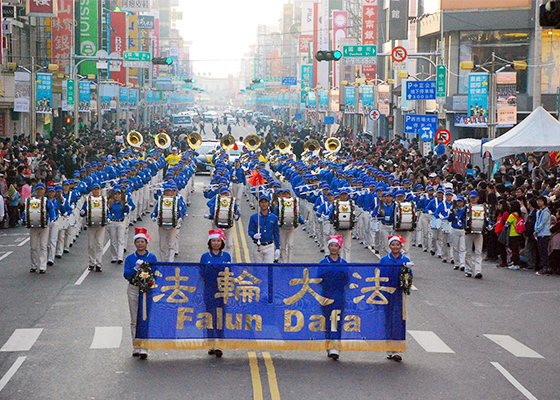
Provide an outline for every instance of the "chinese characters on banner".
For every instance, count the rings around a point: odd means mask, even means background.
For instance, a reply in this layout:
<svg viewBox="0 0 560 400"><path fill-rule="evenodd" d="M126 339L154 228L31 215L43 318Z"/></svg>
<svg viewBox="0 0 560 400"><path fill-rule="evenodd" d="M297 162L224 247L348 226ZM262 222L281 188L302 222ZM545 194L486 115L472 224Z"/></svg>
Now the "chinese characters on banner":
<svg viewBox="0 0 560 400"><path fill-rule="evenodd" d="M84 81L79 83L78 89L79 101L78 106L79 112L90 112L91 102L91 82Z"/></svg>
<svg viewBox="0 0 560 400"><path fill-rule="evenodd" d="M356 103L355 88L350 86L345 86L345 107L344 112L347 113L355 113L356 111Z"/></svg>
<svg viewBox="0 0 560 400"><path fill-rule="evenodd" d="M109 18L110 18L111 31L110 40L110 53L117 52L121 58L126 49L127 31L126 14L123 12L110 12ZM111 62L110 78L122 84L126 84L126 69L122 65L122 61Z"/></svg>
<svg viewBox="0 0 560 400"><path fill-rule="evenodd" d="M228 264L217 266L193 264L177 264L153 263L155 286L145 294L141 292L135 347L159 349L203 349L211 347L226 349L319 350L334 348L346 351L406 351L406 321L403 292L400 286L400 266L392 266L347 264L343 267L321 266L314 264L305 264L287 268L261 264Z"/></svg>
<svg viewBox="0 0 560 400"><path fill-rule="evenodd" d="M369 85L363 85L365 86L361 86L362 96L362 113L367 114L374 108L374 87Z"/></svg>
<svg viewBox="0 0 560 400"><path fill-rule="evenodd" d="M120 109L123 110L128 110L128 98L129 100L128 88L120 88L119 100L120 104Z"/></svg>
<svg viewBox="0 0 560 400"><path fill-rule="evenodd" d="M464 122L464 126L479 127L487 127L488 117L488 92L489 78L488 73L470 73L468 79L468 113Z"/></svg>
<svg viewBox="0 0 560 400"><path fill-rule="evenodd" d="M41 114L52 114L52 74L48 73L36 73L36 113Z"/></svg>
<svg viewBox="0 0 560 400"><path fill-rule="evenodd" d="M502 126L506 125L511 126L517 123L517 84L516 82L517 72L500 72L496 74L497 112L497 124Z"/></svg>
<svg viewBox="0 0 560 400"><path fill-rule="evenodd" d="M348 15L347 11L332 11L332 32L333 38L332 42L333 44L332 49L341 49L340 42L341 39L345 39L347 37ZM335 87L339 86L340 76L340 62L332 62L332 68L333 86Z"/></svg>
<svg viewBox="0 0 560 400"><path fill-rule="evenodd" d="M377 0L363 0L362 25L362 44L367 45L377 45L377 6L378 8ZM376 75L376 65L362 65L362 73L369 75Z"/></svg>
<svg viewBox="0 0 560 400"><path fill-rule="evenodd" d="M75 91L75 79L68 79L62 82L62 111L73 111L74 107Z"/></svg>
<svg viewBox="0 0 560 400"><path fill-rule="evenodd" d="M313 36L311 35L299 35L299 53L307 53L309 52L309 48L310 42L314 41L313 40Z"/></svg>
<svg viewBox="0 0 560 400"><path fill-rule="evenodd" d="M84 56L95 56L98 49L98 9L96 1L84 0L79 0L79 55ZM85 75L92 74L97 75L96 61L88 61L81 64L80 67L81 74Z"/></svg>
<svg viewBox="0 0 560 400"><path fill-rule="evenodd" d="M14 89L14 97L15 95L14 104L14 112L30 112L30 73L21 71L16 71L14 74L14 80L15 84Z"/></svg>
<svg viewBox="0 0 560 400"><path fill-rule="evenodd" d="M128 103L129 109L136 109L137 105L138 91L137 89L129 89L129 96Z"/></svg>
<svg viewBox="0 0 560 400"><path fill-rule="evenodd" d="M390 0L388 14L389 12L389 39L394 40L406 40L408 35L408 1L400 0Z"/></svg>
<svg viewBox="0 0 560 400"><path fill-rule="evenodd" d="M58 17L51 20L52 39L51 44L52 49L51 52L52 63L59 65L59 71L64 71L69 64L70 66L70 60L69 56L73 42L74 28L73 30L74 10L74 0L58 0L59 8Z"/></svg>
<svg viewBox="0 0 560 400"><path fill-rule="evenodd" d="M318 91L319 99L319 111L322 112L327 112L328 110L328 94L329 96L328 90L326 90L322 89Z"/></svg>
<svg viewBox="0 0 560 400"><path fill-rule="evenodd" d="M30 17L56 17L58 10L58 4L57 0L27 0L26 7L26 15Z"/></svg>
<svg viewBox="0 0 560 400"><path fill-rule="evenodd" d="M120 3L121 9L129 11L142 12L150 12L150 1L148 0L121 0Z"/></svg>

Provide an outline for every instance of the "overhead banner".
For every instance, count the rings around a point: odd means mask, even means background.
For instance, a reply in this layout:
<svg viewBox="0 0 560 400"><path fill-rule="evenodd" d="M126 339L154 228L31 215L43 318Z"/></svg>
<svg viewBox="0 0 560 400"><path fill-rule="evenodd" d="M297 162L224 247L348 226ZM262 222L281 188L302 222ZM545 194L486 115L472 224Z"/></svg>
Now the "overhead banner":
<svg viewBox="0 0 560 400"><path fill-rule="evenodd" d="M468 77L468 110L467 119L463 121L465 126L478 127L487 127L488 119L488 92L489 78L488 73L470 73Z"/></svg>
<svg viewBox="0 0 560 400"><path fill-rule="evenodd" d="M406 350L406 315L404 290L411 275L408 269L398 266L384 266L373 264L348 264L341 266L310 264L285 266L270 264L234 264L214 265L157 263L151 265L149 271L144 264L138 276L139 282L148 292L140 292L137 329L134 347L153 349L205 349L210 348L233 349L312 350L338 349L344 351L395 351L402 352Z"/></svg>
<svg viewBox="0 0 560 400"><path fill-rule="evenodd" d="M52 114L52 74L48 73L36 73L36 113L41 114Z"/></svg>
<svg viewBox="0 0 560 400"><path fill-rule="evenodd" d="M344 96L345 104L345 108L344 112L347 113L355 113L356 111L356 103L355 88L350 86L345 86L345 98Z"/></svg>
<svg viewBox="0 0 560 400"><path fill-rule="evenodd" d="M516 82L517 72L500 72L496 74L497 112L497 124L500 126L512 126L517 123L517 84Z"/></svg>
<svg viewBox="0 0 560 400"><path fill-rule="evenodd" d="M328 99L329 95L328 90L322 89L318 91L319 99L319 111L323 112L327 112L328 110Z"/></svg>
<svg viewBox="0 0 560 400"><path fill-rule="evenodd" d="M78 90L79 100L78 106L79 112L90 112L91 102L91 82L87 81L82 81L84 82L79 82Z"/></svg>
<svg viewBox="0 0 560 400"><path fill-rule="evenodd" d="M121 58L126 48L127 29L126 14L123 12L110 12L109 16L111 29L110 38L110 53L117 53ZM110 78L122 84L126 84L126 68L122 67L122 61L116 61L111 63L111 67L109 72Z"/></svg>
<svg viewBox="0 0 560 400"><path fill-rule="evenodd" d="M98 6L96 1L84 0L79 0L79 51L81 56L95 56L98 49L98 25L100 25L98 19ZM80 67L81 74L85 75L90 74L97 75L96 61L89 61L81 64Z"/></svg>
<svg viewBox="0 0 560 400"><path fill-rule="evenodd" d="M129 89L129 94L128 105L130 109L136 109L137 105L138 94L138 90L136 89Z"/></svg>
<svg viewBox="0 0 560 400"><path fill-rule="evenodd" d="M348 16L348 11L332 11L332 37L333 49L341 49L340 40L347 38ZM335 87L339 86L340 76L340 69L339 62L335 61L331 63L333 72L332 74L333 82L333 86Z"/></svg>
<svg viewBox="0 0 560 400"><path fill-rule="evenodd" d="M377 18L378 4L377 0L363 0L362 15L362 44L367 45L377 45ZM364 74L373 75L377 73L376 65L363 65L362 70Z"/></svg>
<svg viewBox="0 0 560 400"><path fill-rule="evenodd" d="M362 96L362 110L361 108L362 113L367 114L374 108L374 87L369 85L363 85L365 86L361 86Z"/></svg>
<svg viewBox="0 0 560 400"><path fill-rule="evenodd" d="M389 40L404 40L408 39L408 1L400 0L390 0L388 14L389 12Z"/></svg>
<svg viewBox="0 0 560 400"><path fill-rule="evenodd" d="M120 104L120 109L123 110L127 110L128 108L128 99L129 97L128 92L128 88L120 88L119 100Z"/></svg>
<svg viewBox="0 0 560 400"><path fill-rule="evenodd" d="M150 12L150 1L148 0L120 0L120 7L121 9L126 11L145 12Z"/></svg>
<svg viewBox="0 0 560 400"><path fill-rule="evenodd" d="M14 74L14 112L29 112L30 108L30 73L21 71L16 71Z"/></svg>
<svg viewBox="0 0 560 400"><path fill-rule="evenodd" d="M58 0L59 9L58 13L58 17L51 20L51 30L52 34L51 49L51 55L52 63L59 65L59 71L65 71L70 64L70 56L74 33L73 23L74 25L74 0ZM68 73L71 73L68 68Z"/></svg>

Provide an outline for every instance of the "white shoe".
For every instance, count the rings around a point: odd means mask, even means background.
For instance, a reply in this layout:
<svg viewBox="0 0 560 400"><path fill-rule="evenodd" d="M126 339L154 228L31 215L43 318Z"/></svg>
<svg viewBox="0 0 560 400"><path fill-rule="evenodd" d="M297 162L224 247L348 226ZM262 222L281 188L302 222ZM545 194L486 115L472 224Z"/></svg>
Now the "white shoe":
<svg viewBox="0 0 560 400"><path fill-rule="evenodd" d="M511 265L513 266L509 266L508 269L513 270L518 270L521 268L517 265Z"/></svg>
<svg viewBox="0 0 560 400"><path fill-rule="evenodd" d="M140 349L139 353L140 359L144 360L148 358L148 350L146 349Z"/></svg>
<svg viewBox="0 0 560 400"><path fill-rule="evenodd" d="M137 357L140 356L141 349L139 348L134 348L133 351L132 355L133 357Z"/></svg>
<svg viewBox="0 0 560 400"><path fill-rule="evenodd" d="M338 360L339 358L339 351L335 349L328 349L327 352L328 357L332 358L334 360Z"/></svg>

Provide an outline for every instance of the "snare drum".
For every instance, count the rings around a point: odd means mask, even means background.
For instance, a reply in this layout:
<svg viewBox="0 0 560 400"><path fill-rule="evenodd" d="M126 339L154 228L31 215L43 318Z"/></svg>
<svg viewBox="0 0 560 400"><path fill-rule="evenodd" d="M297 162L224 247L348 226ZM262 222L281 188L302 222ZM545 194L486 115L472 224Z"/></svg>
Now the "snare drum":
<svg viewBox="0 0 560 400"><path fill-rule="evenodd" d="M467 222L466 226L470 228L469 231L472 233L483 233L486 219L486 208L482 205L471 205L470 208L467 213Z"/></svg>
<svg viewBox="0 0 560 400"><path fill-rule="evenodd" d="M47 198L45 197L40 198L34 197L27 197L25 205L25 220L27 228L45 228L48 226L47 209Z"/></svg>
<svg viewBox="0 0 560 400"><path fill-rule="evenodd" d="M175 227L177 224L177 196L161 196L158 203L158 217L157 221L159 226L170 227Z"/></svg>
<svg viewBox="0 0 560 400"><path fill-rule="evenodd" d="M354 211L354 205L352 199L347 201L337 201L334 205L337 211L334 216L334 226L336 230L349 230L353 229L354 225L353 215Z"/></svg>
<svg viewBox="0 0 560 400"><path fill-rule="evenodd" d="M107 199L103 196L97 197L89 196L86 201L86 221L88 226L105 226L107 223Z"/></svg>
<svg viewBox="0 0 560 400"><path fill-rule="evenodd" d="M395 231L410 231L414 230L416 226L416 222L415 205L413 202L395 202L394 209L393 227Z"/></svg>
<svg viewBox="0 0 560 400"><path fill-rule="evenodd" d="M280 227L292 226L297 227L298 223L298 219L297 198L282 198L279 202L279 221Z"/></svg>
<svg viewBox="0 0 560 400"><path fill-rule="evenodd" d="M233 213L234 215L235 202L234 198L229 196L224 196L218 195L215 206L214 213L214 221L217 227L222 228L228 229L232 227L234 222Z"/></svg>

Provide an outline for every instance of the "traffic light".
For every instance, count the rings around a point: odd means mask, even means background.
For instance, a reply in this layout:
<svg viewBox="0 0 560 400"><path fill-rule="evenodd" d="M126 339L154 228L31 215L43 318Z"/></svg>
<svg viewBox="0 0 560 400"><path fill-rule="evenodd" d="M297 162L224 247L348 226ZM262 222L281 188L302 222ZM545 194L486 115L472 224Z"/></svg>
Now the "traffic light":
<svg viewBox="0 0 560 400"><path fill-rule="evenodd" d="M388 121L387 128L388 126L388 130L393 130L394 128L394 117L392 116L388 116L387 121Z"/></svg>
<svg viewBox="0 0 560 400"><path fill-rule="evenodd" d="M152 63L156 65L169 65L173 64L173 59L169 57L156 57L152 58Z"/></svg>
<svg viewBox="0 0 560 400"><path fill-rule="evenodd" d="M259 84L260 84L264 83L264 79L260 78L262 79L254 79L253 78L252 83Z"/></svg>
<svg viewBox="0 0 560 400"><path fill-rule="evenodd" d="M193 78L189 78L191 79L185 79L184 82L187 83L195 83L195 79Z"/></svg>
<svg viewBox="0 0 560 400"><path fill-rule="evenodd" d="M71 117L67 117L65 121L67 125L71 125L72 123L72 119Z"/></svg>
<svg viewBox="0 0 560 400"><path fill-rule="evenodd" d="M342 52L338 50L333 50L335 51L318 51L315 56L315 57L318 61L337 61L341 59L342 57Z"/></svg>
<svg viewBox="0 0 560 400"><path fill-rule="evenodd" d="M546 4L540 5L539 12L539 23L541 27L550 28L556 28L560 27L560 1L548 1Z"/></svg>

